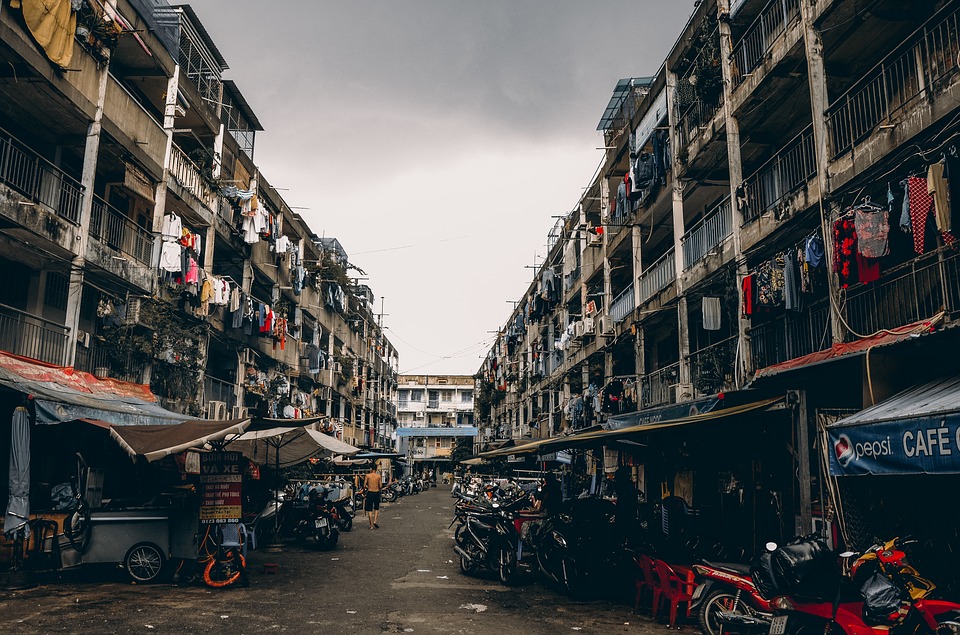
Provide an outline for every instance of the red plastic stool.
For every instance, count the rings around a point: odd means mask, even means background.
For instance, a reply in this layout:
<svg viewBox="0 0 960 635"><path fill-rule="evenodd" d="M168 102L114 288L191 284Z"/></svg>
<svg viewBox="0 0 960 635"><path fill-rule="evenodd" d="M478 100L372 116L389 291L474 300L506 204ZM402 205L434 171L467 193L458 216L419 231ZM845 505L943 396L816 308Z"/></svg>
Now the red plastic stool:
<svg viewBox="0 0 960 635"><path fill-rule="evenodd" d="M273 575L278 574L280 565L277 563L265 563L263 566L263 573L269 575Z"/></svg>

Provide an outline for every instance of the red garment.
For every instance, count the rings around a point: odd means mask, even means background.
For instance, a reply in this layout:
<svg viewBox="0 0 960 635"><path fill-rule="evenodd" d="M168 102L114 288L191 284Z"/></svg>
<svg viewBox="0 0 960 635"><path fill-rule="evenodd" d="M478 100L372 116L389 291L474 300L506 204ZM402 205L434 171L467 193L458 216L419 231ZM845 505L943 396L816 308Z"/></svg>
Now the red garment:
<svg viewBox="0 0 960 635"><path fill-rule="evenodd" d="M755 312L756 300L756 291L755 276L751 274L744 277L742 284L742 292L743 298L742 303L742 309L743 315L749 317Z"/></svg>
<svg viewBox="0 0 960 635"><path fill-rule="evenodd" d="M260 329L260 333L268 335L272 333L272 329L274 317L274 312L268 308L265 315L264 325Z"/></svg>
<svg viewBox="0 0 960 635"><path fill-rule="evenodd" d="M838 276L841 288L846 288L851 284L855 284L857 280L857 239L854 218L846 217L835 221L833 233L834 241L834 255L833 270Z"/></svg>
<svg viewBox="0 0 960 635"><path fill-rule="evenodd" d="M863 284L874 282L880 278L880 258L868 258L863 256L858 252L856 255L856 267L859 280Z"/></svg>
<svg viewBox="0 0 960 635"><path fill-rule="evenodd" d="M928 191L927 179L918 177L909 177L907 187L909 202L909 211L915 251L918 255L926 252L925 237L926 229L933 205L933 197ZM947 231L940 233L945 244L949 245L956 241L956 237Z"/></svg>

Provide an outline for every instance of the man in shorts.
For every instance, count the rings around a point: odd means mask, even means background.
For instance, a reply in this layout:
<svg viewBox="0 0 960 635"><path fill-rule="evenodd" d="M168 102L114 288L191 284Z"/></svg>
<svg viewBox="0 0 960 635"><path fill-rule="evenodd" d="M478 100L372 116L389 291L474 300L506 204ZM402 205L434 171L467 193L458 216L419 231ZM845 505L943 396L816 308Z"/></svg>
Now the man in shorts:
<svg viewBox="0 0 960 635"><path fill-rule="evenodd" d="M381 497L382 479L380 474L377 470L376 464L373 464L364 478L364 487L365 491L364 508L370 524L370 529L379 528L378 520Z"/></svg>

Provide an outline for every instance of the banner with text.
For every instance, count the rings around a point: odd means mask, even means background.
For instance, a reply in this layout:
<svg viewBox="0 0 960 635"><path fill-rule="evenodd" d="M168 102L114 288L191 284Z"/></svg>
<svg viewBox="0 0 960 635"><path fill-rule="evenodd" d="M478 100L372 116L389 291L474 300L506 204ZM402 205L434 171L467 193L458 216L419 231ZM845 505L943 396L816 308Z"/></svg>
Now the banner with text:
<svg viewBox="0 0 960 635"><path fill-rule="evenodd" d="M242 483L245 460L241 452L215 452L200 454L200 524L222 524L239 522L242 514Z"/></svg>
<svg viewBox="0 0 960 635"><path fill-rule="evenodd" d="M922 417L828 429L830 474L836 476L874 474L947 474L960 473L960 412L937 417Z"/></svg>

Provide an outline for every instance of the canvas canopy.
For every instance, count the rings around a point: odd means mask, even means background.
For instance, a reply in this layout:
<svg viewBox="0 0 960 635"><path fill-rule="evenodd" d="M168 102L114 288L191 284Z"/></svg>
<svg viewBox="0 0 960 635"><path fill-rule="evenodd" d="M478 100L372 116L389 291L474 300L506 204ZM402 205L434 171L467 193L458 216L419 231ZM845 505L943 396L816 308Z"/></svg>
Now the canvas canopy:
<svg viewBox="0 0 960 635"><path fill-rule="evenodd" d="M305 427L291 427L286 426L263 430L246 432L230 443L230 450L239 451L255 463L288 467L301 463L309 459L326 453L330 455L336 454L348 456L357 454L360 450L327 434Z"/></svg>

